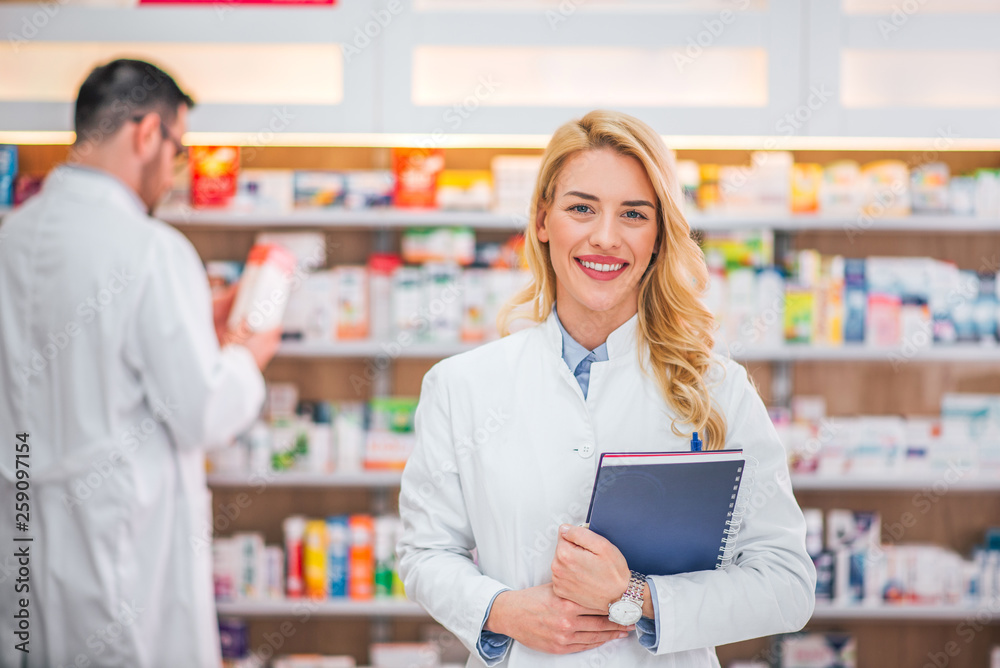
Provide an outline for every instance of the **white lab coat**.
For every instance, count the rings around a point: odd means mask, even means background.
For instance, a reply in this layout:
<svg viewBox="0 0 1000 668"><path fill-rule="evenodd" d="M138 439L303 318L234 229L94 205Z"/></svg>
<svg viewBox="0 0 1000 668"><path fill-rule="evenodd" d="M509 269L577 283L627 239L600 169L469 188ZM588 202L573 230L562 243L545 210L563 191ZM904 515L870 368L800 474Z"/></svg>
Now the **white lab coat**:
<svg viewBox="0 0 1000 668"><path fill-rule="evenodd" d="M468 666L484 665L475 648L488 605L496 593L504 588L521 589L550 582L558 525L585 521L599 453L606 451L689 450L689 440L672 434L668 409L652 379L641 371L637 355L637 315L613 332L607 340L609 360L592 364L587 399L561 356L562 338L553 314L542 323L435 365L424 378L416 419L416 446L403 475L399 506L404 528L398 548L399 566L407 594L456 635L472 653ZM562 656L539 653L515 642L500 665L513 667L568 666L640 667L645 666L706 667L719 665L713 646L802 628L814 611L815 570L804 546L805 523L788 481L785 451L743 366L717 356L719 365L712 394L728 420L727 448L740 448L759 461L751 506L737 539L734 566L721 570L653 577L658 600L660 636L656 655L640 645L635 633L594 650Z"/></svg>
<svg viewBox="0 0 1000 668"><path fill-rule="evenodd" d="M224 445L258 414L264 395L263 379L249 351L236 345L220 350L212 326L211 298L204 270L191 243L173 228L148 216L137 197L113 176L94 170L63 166L50 173L40 194L3 220L0 229L0 437L5 445L0 463L0 545L4 546L0 563L0 666L18 666L24 657L28 666L214 667L221 662L211 574L211 519L202 448ZM14 434L30 433L30 606L30 654L15 651L13 579L18 571L11 548L14 531Z"/></svg>

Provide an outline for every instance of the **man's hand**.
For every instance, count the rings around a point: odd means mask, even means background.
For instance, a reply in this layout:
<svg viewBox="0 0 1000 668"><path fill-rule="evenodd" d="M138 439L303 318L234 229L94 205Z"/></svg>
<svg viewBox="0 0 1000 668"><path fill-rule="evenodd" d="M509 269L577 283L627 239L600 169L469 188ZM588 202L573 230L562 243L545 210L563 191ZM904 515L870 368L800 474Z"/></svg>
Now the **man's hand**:
<svg viewBox="0 0 1000 668"><path fill-rule="evenodd" d="M609 641L625 638L634 626L625 627L609 621L607 609L589 609L555 595L551 583L522 590L501 592L496 598L485 626L486 630L506 635L525 646L537 651L552 654L567 654L597 648Z"/></svg>
<svg viewBox="0 0 1000 668"><path fill-rule="evenodd" d="M220 340L220 345L223 346L231 344L240 345L248 349L253 356L258 368L262 371L275 355L280 344L282 331L280 327L261 332L254 332L245 321L237 330L227 330Z"/></svg>
<svg viewBox="0 0 1000 668"><path fill-rule="evenodd" d="M216 333L220 346L224 345L224 341L227 330L227 321L234 302L238 287L238 282L231 285L214 290L212 294L213 310L213 320Z"/></svg>

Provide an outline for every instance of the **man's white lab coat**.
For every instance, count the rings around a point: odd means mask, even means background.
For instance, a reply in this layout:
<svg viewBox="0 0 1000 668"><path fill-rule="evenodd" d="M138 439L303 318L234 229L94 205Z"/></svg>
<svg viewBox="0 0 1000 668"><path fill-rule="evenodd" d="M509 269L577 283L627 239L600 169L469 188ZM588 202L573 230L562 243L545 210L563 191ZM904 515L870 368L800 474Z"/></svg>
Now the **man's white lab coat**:
<svg viewBox="0 0 1000 668"><path fill-rule="evenodd" d="M41 193L0 223L0 438L5 444L0 462L0 543L4 550L0 562L0 666L19 666L23 654L16 650L14 581L20 566L12 556L12 535L29 536L30 569L28 666L217 667L220 659L211 570L211 519L202 448L224 445L258 414L264 395L263 379L247 349L231 345L220 351L213 329L211 299L204 269L192 245L178 231L148 216L136 195L111 175L95 170L62 166L51 172ZM16 494L15 433L30 434L30 518L27 532L16 531L13 503Z"/></svg>
<svg viewBox="0 0 1000 668"><path fill-rule="evenodd" d="M653 380L642 371L637 356L637 315L613 332L606 341L610 360L592 364L587 399L562 358L562 338L553 313L543 323L437 364L425 376L416 417L416 446L403 474L400 507L404 528L398 550L405 591L459 638L472 653L468 666L483 665L475 648L490 600L503 588L520 589L550 582L558 525L585 521L600 452L689 450L690 433L680 438L671 432L670 413ZM499 666L718 667L714 646L802 628L814 608L815 569L804 547L805 523L789 484L785 451L743 367L718 356L712 396L727 417L727 448L740 448L759 461L748 512L736 541L734 565L725 569L653 578L658 601L660 635L656 655L639 644L635 633L594 650L562 656L541 654L514 642Z"/></svg>

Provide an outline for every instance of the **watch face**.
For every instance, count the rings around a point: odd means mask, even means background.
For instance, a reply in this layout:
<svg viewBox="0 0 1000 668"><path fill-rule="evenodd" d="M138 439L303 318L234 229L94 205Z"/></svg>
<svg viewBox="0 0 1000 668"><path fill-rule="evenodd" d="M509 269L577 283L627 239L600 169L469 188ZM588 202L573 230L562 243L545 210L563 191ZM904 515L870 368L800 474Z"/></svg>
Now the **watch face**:
<svg viewBox="0 0 1000 668"><path fill-rule="evenodd" d="M640 620L642 611L641 607L631 601L621 600L612 604L609 609L609 619L615 623L628 626L634 624Z"/></svg>

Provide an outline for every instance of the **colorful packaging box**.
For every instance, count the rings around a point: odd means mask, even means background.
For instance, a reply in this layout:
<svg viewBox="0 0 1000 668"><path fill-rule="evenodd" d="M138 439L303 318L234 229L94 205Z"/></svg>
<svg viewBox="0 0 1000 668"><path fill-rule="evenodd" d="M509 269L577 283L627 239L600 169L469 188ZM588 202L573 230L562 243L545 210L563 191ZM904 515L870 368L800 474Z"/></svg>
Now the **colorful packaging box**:
<svg viewBox="0 0 1000 668"><path fill-rule="evenodd" d="M857 649L855 637L843 634L799 633L775 637L775 653L779 658L777 664L778 668L857 668Z"/></svg>
<svg viewBox="0 0 1000 668"><path fill-rule="evenodd" d="M191 146L190 151L190 167L191 183L190 198L192 207L219 207L229 205L236 196L240 164L240 147L206 146Z"/></svg>
<svg viewBox="0 0 1000 668"><path fill-rule="evenodd" d="M18 169L18 154L17 147L13 145L0 145L0 206L5 207L13 206L14 202L14 184Z"/></svg>
<svg viewBox="0 0 1000 668"><path fill-rule="evenodd" d="M309 520L306 524L303 542L303 569L304 591L307 598L319 599L328 597L327 556L328 539L326 522L322 520Z"/></svg>
<svg viewBox="0 0 1000 668"><path fill-rule="evenodd" d="M327 518L328 548L327 574L329 581L329 596L336 598L340 598L348 596L348 580L350 537L347 516L332 516Z"/></svg>
<svg viewBox="0 0 1000 668"><path fill-rule="evenodd" d="M821 165L812 163L795 163L792 168L791 209L792 213L813 213L819 210L819 194L824 172Z"/></svg>
<svg viewBox="0 0 1000 668"><path fill-rule="evenodd" d="M395 189L392 203L397 207L410 208L431 208L436 206L438 176L444 168L444 154L442 149L403 148L392 148L393 171L395 176Z"/></svg>
<svg viewBox="0 0 1000 668"><path fill-rule="evenodd" d="M337 267L334 271L336 287L336 339L341 340L353 340L366 339L369 334L369 306L368 302L369 290L367 267L343 265Z"/></svg>
<svg viewBox="0 0 1000 668"><path fill-rule="evenodd" d="M351 541L349 551L348 576L348 596L354 600L371 600L374 596L374 573L375 569L374 552L374 518L370 515L359 514L350 516L348 524Z"/></svg>
<svg viewBox="0 0 1000 668"><path fill-rule="evenodd" d="M344 173L329 171L296 171L294 175L294 206L309 208L338 206L343 204L346 191L345 177Z"/></svg>

